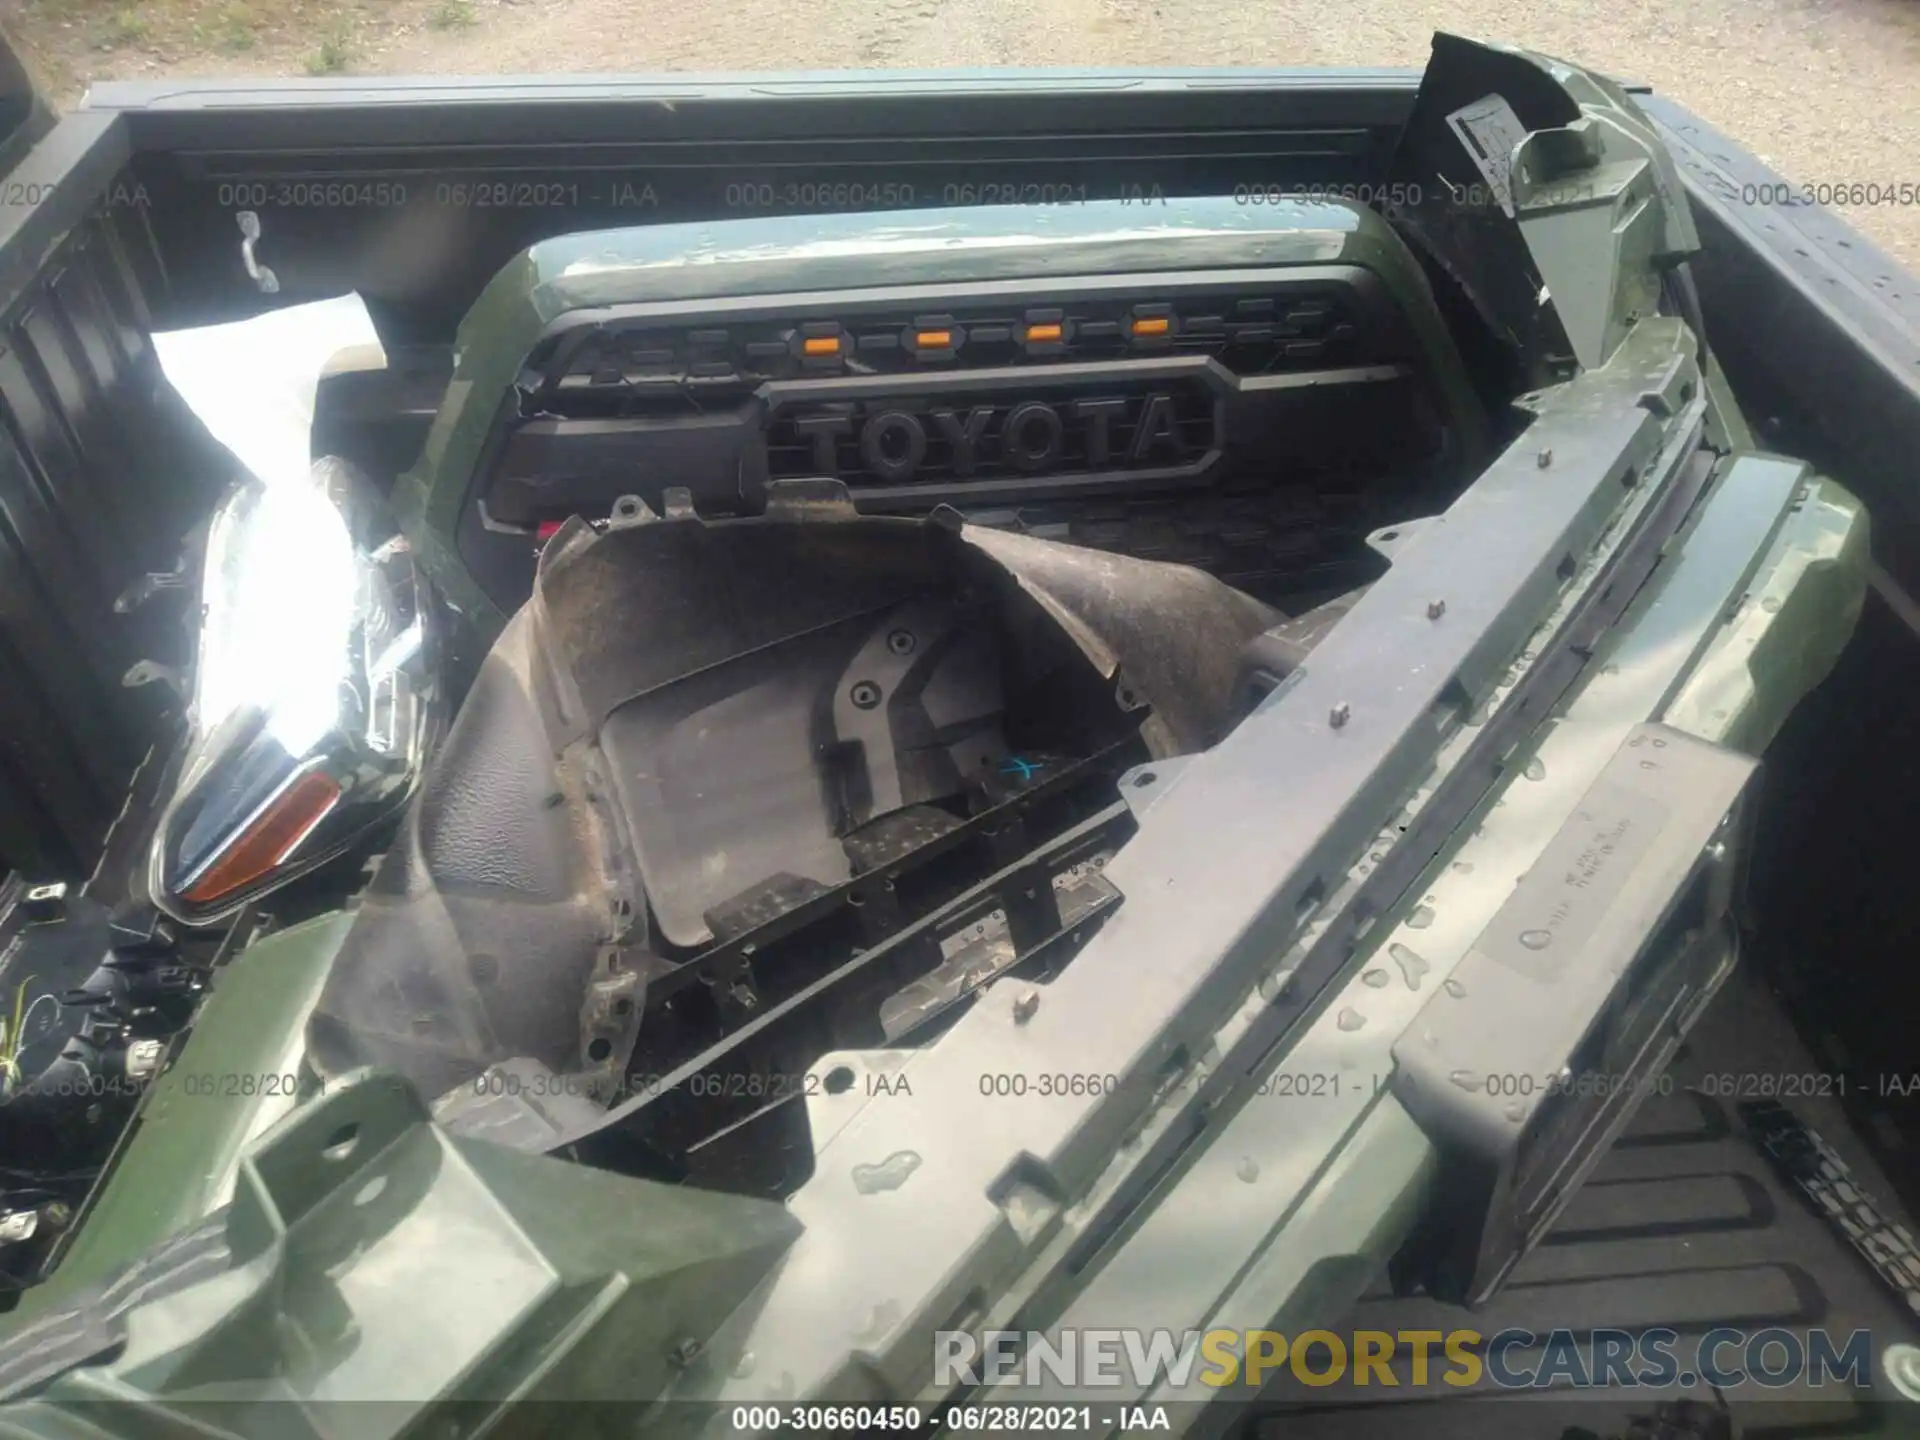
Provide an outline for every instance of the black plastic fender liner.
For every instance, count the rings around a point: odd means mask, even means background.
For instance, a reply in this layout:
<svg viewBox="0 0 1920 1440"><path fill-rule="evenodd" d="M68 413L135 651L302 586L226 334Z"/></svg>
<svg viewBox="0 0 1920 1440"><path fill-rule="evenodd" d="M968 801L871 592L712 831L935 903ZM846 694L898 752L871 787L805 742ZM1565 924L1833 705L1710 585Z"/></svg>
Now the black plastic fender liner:
<svg viewBox="0 0 1920 1440"><path fill-rule="evenodd" d="M1156 758L1192 753L1219 741L1239 714L1237 687L1240 648L1227 648L1234 636L1247 642L1284 618L1275 609L1196 570L971 525L962 532L968 543L1007 571L1014 581L1061 625L1104 676L1120 685L1123 708L1152 705L1142 733Z"/></svg>
<svg viewBox="0 0 1920 1440"><path fill-rule="evenodd" d="M667 996L711 948L751 951L792 910L894 899L865 893L866 826L888 815L920 815L900 844L933 847L1003 800L1000 770L1015 761L1036 794L1084 769L1095 780L1107 754L1148 725L1154 754L1201 747L1232 726L1237 656L1279 614L1197 570L933 520L859 516L836 484L781 485L765 516L707 522L678 507L662 519L634 499L603 529L572 521L543 554L538 590L497 642L360 910L310 1025L312 1055L326 1074L373 1062L396 1068L434 1097L504 1061L526 1058L604 1098L618 1092L656 978ZM736 966L722 992L753 980Z"/></svg>
<svg viewBox="0 0 1920 1440"><path fill-rule="evenodd" d="M576 522L558 532L542 552L534 609L566 709L552 717L565 735L587 734L624 703L730 659L885 610L922 591L952 587L959 555L945 526L855 516L831 502L803 515L776 507L764 522L706 522L691 516L660 519L636 500L603 529Z"/></svg>
<svg viewBox="0 0 1920 1440"><path fill-rule="evenodd" d="M584 815L587 777L558 760L527 686L537 630L526 611L512 621L487 658L361 904L308 1028L309 1060L324 1075L338 1075L369 1063L398 1070L429 1100L480 1073L495 1058L527 1056L568 1074L582 1068L580 1012L602 940L614 933L613 905Z"/></svg>

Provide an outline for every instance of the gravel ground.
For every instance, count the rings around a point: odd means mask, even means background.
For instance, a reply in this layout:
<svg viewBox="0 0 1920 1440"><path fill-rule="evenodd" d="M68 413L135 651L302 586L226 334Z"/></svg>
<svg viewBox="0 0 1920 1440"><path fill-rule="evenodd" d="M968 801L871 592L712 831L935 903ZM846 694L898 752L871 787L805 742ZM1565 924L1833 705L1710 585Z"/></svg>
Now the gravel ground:
<svg viewBox="0 0 1920 1440"><path fill-rule="evenodd" d="M636 6L632 0L496 0L476 8L479 24L452 32L423 31L373 50L363 66L392 74L1112 65L1422 64L1435 29L1513 42L1652 84L1746 144L1786 176L1802 183L1920 184L1920 0L1620 0L1604 6L1568 0L1354 0L1334 10L1308 0L820 0L685 0ZM1920 272L1920 206L1850 209L1851 222Z"/></svg>

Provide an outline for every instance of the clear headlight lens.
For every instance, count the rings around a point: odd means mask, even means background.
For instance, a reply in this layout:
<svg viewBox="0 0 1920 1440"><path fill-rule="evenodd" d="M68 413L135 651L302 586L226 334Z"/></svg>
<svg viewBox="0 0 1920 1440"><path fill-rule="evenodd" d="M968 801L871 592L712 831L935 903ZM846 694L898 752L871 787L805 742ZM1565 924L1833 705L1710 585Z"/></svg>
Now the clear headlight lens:
<svg viewBox="0 0 1920 1440"><path fill-rule="evenodd" d="M189 924L214 919L340 854L409 797L441 728L426 594L410 552L376 493L344 461L322 459L305 485L243 484L225 502L210 531L203 578L203 608L186 755L154 841L150 880L155 902Z"/></svg>

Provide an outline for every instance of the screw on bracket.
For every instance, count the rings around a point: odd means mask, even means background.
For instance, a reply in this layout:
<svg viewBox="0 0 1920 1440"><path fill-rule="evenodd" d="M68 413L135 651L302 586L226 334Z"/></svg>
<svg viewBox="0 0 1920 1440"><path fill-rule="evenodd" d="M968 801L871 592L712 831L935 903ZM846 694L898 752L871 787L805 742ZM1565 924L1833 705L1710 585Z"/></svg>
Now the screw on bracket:
<svg viewBox="0 0 1920 1440"><path fill-rule="evenodd" d="M1537 467L1542 469L1549 468L1553 462L1554 455L1550 447L1539 451L1536 456Z"/></svg>
<svg viewBox="0 0 1920 1440"><path fill-rule="evenodd" d="M1431 620L1437 620L1445 614L1447 608L1444 599L1436 599L1429 601L1426 611L1427 617Z"/></svg>
<svg viewBox="0 0 1920 1440"><path fill-rule="evenodd" d="M1013 1016L1016 1024L1025 1024L1036 1013L1040 1003L1040 992L1034 988L1028 988L1020 993L1015 999L1013 1005Z"/></svg>
<svg viewBox="0 0 1920 1440"><path fill-rule="evenodd" d="M1329 714L1329 723L1331 727L1336 729L1344 727L1351 718L1351 707L1346 701L1333 706Z"/></svg>
<svg viewBox="0 0 1920 1440"><path fill-rule="evenodd" d="M861 681L852 686L848 697L857 709L868 710L876 708L881 701L882 693L879 686L870 681Z"/></svg>

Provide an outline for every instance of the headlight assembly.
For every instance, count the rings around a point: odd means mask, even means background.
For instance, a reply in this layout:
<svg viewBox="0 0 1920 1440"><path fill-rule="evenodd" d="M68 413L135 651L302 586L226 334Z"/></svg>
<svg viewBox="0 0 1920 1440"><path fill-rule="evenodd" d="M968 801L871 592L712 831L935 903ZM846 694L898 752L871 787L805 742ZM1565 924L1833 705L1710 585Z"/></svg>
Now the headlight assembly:
<svg viewBox="0 0 1920 1440"><path fill-rule="evenodd" d="M315 461L308 484L264 485L250 478L227 499L210 529L203 575L202 610L186 754L154 839L150 878L152 897L163 910L192 925L212 920L336 857L407 800L442 727L427 594L408 547L376 492L343 460Z"/></svg>

